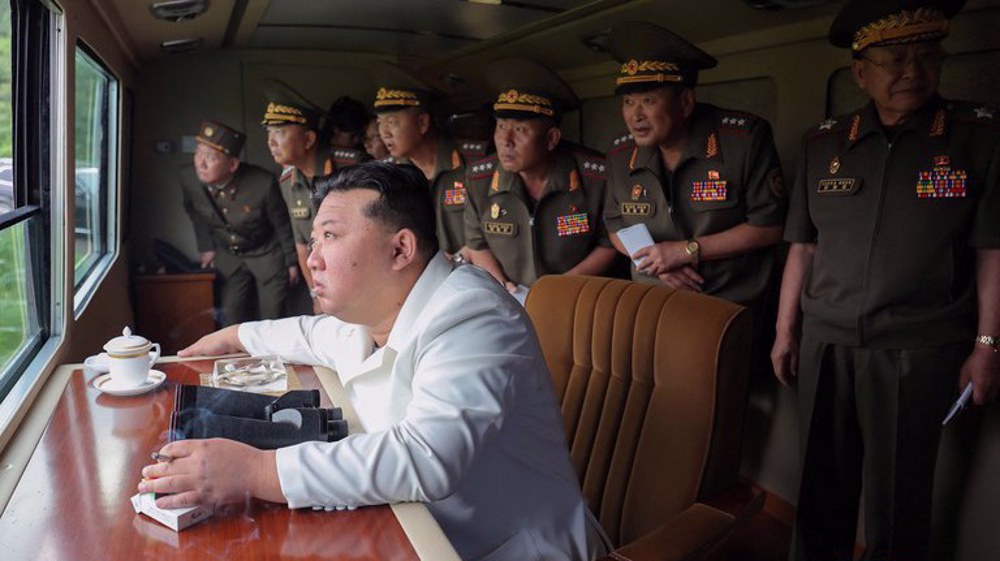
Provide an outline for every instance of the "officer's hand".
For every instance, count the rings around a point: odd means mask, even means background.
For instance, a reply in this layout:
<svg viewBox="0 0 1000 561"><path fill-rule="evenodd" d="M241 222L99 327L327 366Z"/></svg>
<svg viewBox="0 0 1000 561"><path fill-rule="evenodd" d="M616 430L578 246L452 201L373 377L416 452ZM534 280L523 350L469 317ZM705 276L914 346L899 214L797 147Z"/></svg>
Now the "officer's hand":
<svg viewBox="0 0 1000 561"><path fill-rule="evenodd" d="M214 266L214 259L216 255L216 251L209 251L205 252L200 252L200 266L203 268L209 268Z"/></svg>
<svg viewBox="0 0 1000 561"><path fill-rule="evenodd" d="M139 492L171 493L155 501L160 508L175 508L205 504L216 505L245 500L248 496L276 499L269 490L272 478L277 480L277 471L273 453L257 449L239 442L223 439L178 440L167 445L159 452L173 459L146 466L142 470L143 479L138 486Z"/></svg>
<svg viewBox="0 0 1000 561"><path fill-rule="evenodd" d="M299 269L297 265L293 265L288 268L288 286L296 286L300 280L300 276Z"/></svg>
<svg viewBox="0 0 1000 561"><path fill-rule="evenodd" d="M788 387L793 386L798 370L798 355L799 347L797 338L792 333L784 333L778 332L771 353L771 359L773 368L776 376L780 383Z"/></svg>
<svg viewBox="0 0 1000 561"><path fill-rule="evenodd" d="M239 325L234 325L222 329L204 336L193 344L177 352L178 357L204 356L213 356L241 352L246 352L239 340L238 331Z"/></svg>
<svg viewBox="0 0 1000 561"><path fill-rule="evenodd" d="M704 278L700 275L690 266L687 266L677 270L660 274L658 278L668 287L680 290L687 290L697 292L701 292L701 286L704 282Z"/></svg>
<svg viewBox="0 0 1000 561"><path fill-rule="evenodd" d="M642 248L632 255L632 260L641 260L638 270L646 275L655 276L672 271L680 267L687 266L691 263L690 257L685 250L686 242L667 242L658 243Z"/></svg>
<svg viewBox="0 0 1000 561"><path fill-rule="evenodd" d="M973 400L976 405L983 405L994 401L1000 391L1000 353L981 345L976 344L972 353L968 356L961 369L959 379L959 385L963 390L969 382L973 382Z"/></svg>

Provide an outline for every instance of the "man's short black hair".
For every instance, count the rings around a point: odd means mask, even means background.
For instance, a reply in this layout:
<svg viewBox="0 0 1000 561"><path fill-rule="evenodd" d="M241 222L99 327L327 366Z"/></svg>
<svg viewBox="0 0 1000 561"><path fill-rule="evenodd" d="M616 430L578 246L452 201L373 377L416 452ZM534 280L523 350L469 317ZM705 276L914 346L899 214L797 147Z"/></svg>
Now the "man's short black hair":
<svg viewBox="0 0 1000 561"><path fill-rule="evenodd" d="M333 130L356 134L363 134L369 120L370 116L366 107L362 102L348 96L340 96L331 106L328 112L328 124Z"/></svg>
<svg viewBox="0 0 1000 561"><path fill-rule="evenodd" d="M419 169L412 165L403 165L374 161L370 161L346 168L331 175L318 178L315 184L314 204L317 208L329 193L365 189L377 192L380 196L363 210L364 215L382 224L394 232L405 228L411 230L416 236L418 249L428 260L438 251L439 245L436 233L435 207L427 179Z"/></svg>

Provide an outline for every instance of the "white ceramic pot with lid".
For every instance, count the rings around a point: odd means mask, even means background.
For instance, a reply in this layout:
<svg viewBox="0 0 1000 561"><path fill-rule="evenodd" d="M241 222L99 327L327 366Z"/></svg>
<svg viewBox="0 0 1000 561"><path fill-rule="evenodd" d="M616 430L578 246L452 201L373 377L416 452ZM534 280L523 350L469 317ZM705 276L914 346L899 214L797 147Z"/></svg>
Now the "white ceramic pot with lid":
<svg viewBox="0 0 1000 561"><path fill-rule="evenodd" d="M160 345L138 335L134 335L129 328L125 326L121 336L113 338L103 346L108 356L109 369L112 382L116 387L123 388L135 387L145 383L151 367L160 356Z"/></svg>

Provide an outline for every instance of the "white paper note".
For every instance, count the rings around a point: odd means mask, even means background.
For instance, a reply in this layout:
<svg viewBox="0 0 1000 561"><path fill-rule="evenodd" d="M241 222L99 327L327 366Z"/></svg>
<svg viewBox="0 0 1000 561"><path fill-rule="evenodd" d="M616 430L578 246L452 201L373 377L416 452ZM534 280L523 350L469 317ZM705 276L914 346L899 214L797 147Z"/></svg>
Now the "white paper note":
<svg viewBox="0 0 1000 561"><path fill-rule="evenodd" d="M648 229L644 223L640 223L614 232L630 256L634 254L641 249L655 244ZM641 266L641 259L633 260L636 267Z"/></svg>

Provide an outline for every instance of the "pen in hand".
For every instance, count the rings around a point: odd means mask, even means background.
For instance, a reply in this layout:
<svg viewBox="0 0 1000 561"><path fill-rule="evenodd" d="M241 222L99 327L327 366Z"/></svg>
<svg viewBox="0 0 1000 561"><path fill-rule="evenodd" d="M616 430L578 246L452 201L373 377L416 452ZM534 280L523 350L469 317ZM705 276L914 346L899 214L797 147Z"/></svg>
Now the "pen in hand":
<svg viewBox="0 0 1000 561"><path fill-rule="evenodd" d="M953 419L968 403L973 393L973 385L971 380L966 386L962 393L952 406L941 425L945 425Z"/></svg>

